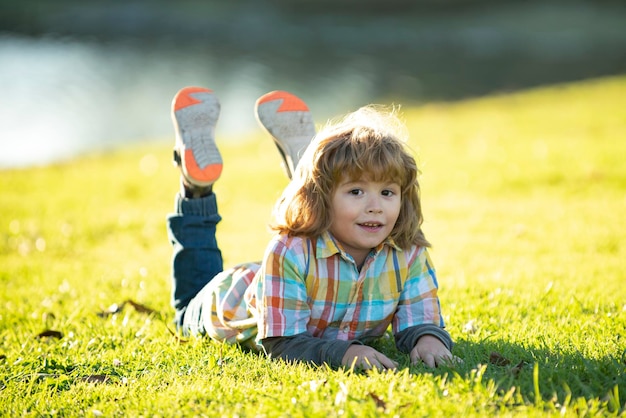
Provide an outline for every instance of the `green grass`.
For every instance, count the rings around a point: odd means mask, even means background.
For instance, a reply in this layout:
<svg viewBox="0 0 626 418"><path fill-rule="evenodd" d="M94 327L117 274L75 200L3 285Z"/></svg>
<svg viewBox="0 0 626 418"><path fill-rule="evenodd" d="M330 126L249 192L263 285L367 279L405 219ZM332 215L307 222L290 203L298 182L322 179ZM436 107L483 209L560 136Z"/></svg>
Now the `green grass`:
<svg viewBox="0 0 626 418"><path fill-rule="evenodd" d="M421 166L426 234L434 245L432 255L439 272L441 302L450 333L456 341L454 353L466 360L460 367L432 369L412 367L387 338L378 343L404 366L399 372L366 374L301 365L289 365L208 340L180 341L170 333L172 313L169 303L170 250L164 221L178 187L177 170L170 165L170 143L156 142L43 168L0 171L0 413L5 416L379 416L467 416L620 415L626 410L626 77L542 89L458 103L404 109ZM286 183L273 145L256 132L243 142L220 141L226 162L224 176L216 186L223 218L218 232L227 265L260 258L269 234L266 227L273 201ZM154 309L148 314L127 305L120 312L103 317L97 314L129 299ZM60 331L61 338L37 336L44 330Z"/></svg>

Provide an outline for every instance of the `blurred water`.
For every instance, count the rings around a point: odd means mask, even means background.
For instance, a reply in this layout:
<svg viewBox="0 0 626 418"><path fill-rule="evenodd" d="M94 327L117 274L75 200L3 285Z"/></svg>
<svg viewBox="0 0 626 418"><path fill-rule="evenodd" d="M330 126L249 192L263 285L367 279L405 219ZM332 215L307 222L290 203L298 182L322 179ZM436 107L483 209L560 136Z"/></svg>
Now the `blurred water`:
<svg viewBox="0 0 626 418"><path fill-rule="evenodd" d="M44 164L65 159L92 150L119 146L130 141L171 139L173 134L169 111L172 97L184 85L198 85L213 88L220 98L223 107L217 133L236 135L258 128L252 112L255 99L270 90L289 89L305 97L320 117L328 117L365 100L369 80L346 73L322 81L308 76L307 82L295 86L293 81L279 82L272 69L257 62L251 62L244 56L218 59L205 53L160 45L155 47L129 42L109 44L49 38L38 39L3 35L0 43L0 167L14 167ZM323 106L316 104L323 97Z"/></svg>
<svg viewBox="0 0 626 418"><path fill-rule="evenodd" d="M252 110L257 97L276 88L291 91L307 100L317 123L369 103L399 103L406 105L441 100L450 100L605 75L626 73L626 8L600 6L584 3L566 7L533 3L534 7L518 6L474 10L453 15L380 16L360 17L349 15L313 15L297 19L252 10L234 15L232 20L200 15L193 23L186 14L177 22L170 9L160 11L151 29L137 24L137 18L159 10L154 8L113 10L107 19L89 9L79 9L83 14L55 17L54 35L31 37L0 32L0 168L46 164L100 149L118 147L134 141L151 140L172 141L173 135L169 111L172 97L182 86L197 85L214 89L223 105L217 135L235 138L258 128ZM60 28L67 28L73 23L72 37L58 35ZM96 34L108 33L97 41Z"/></svg>

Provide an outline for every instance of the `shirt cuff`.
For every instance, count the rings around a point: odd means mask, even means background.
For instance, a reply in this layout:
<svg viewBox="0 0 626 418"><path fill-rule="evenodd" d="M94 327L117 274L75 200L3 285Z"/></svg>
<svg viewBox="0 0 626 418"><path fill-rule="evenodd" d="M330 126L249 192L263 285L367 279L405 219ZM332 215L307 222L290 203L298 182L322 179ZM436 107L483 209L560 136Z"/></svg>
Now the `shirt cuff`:
<svg viewBox="0 0 626 418"><path fill-rule="evenodd" d="M363 344L355 340L348 341L336 340L326 340L315 337L307 333L303 333L295 336L287 337L272 337L263 339L261 343L266 354L274 358L280 358L286 361L301 361L318 365L327 364L332 367L340 367L344 356L348 348L354 344Z"/></svg>
<svg viewBox="0 0 626 418"><path fill-rule="evenodd" d="M432 335L439 339L445 345L447 349L451 351L454 344L448 332L436 325L432 324L423 324L408 328L398 333L395 337L398 350L405 353L410 353L420 338L425 335Z"/></svg>

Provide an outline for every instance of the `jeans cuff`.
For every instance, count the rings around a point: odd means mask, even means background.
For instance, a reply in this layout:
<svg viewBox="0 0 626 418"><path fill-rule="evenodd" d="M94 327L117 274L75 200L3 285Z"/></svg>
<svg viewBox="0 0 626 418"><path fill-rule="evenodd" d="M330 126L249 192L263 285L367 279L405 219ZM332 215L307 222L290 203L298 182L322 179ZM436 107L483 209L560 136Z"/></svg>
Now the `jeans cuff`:
<svg viewBox="0 0 626 418"><path fill-rule="evenodd" d="M201 198L196 198L192 199L186 198L179 193L177 193L175 201L175 213L182 215L193 215L206 217L218 214L217 203L215 194L213 193Z"/></svg>

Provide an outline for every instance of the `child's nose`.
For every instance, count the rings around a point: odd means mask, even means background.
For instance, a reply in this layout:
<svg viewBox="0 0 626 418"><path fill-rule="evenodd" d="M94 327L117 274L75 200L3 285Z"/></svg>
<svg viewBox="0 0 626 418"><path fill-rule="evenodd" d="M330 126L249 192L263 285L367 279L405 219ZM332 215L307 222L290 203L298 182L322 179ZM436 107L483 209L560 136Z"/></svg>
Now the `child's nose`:
<svg viewBox="0 0 626 418"><path fill-rule="evenodd" d="M369 200L367 208L367 212L376 214L378 213L382 213L382 206L379 199L375 197L374 197Z"/></svg>

